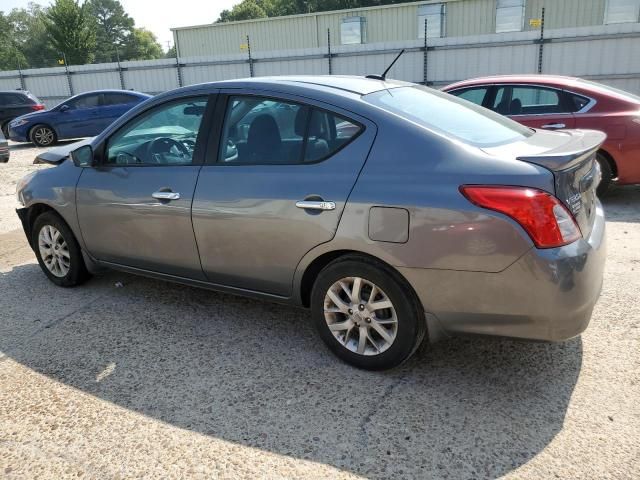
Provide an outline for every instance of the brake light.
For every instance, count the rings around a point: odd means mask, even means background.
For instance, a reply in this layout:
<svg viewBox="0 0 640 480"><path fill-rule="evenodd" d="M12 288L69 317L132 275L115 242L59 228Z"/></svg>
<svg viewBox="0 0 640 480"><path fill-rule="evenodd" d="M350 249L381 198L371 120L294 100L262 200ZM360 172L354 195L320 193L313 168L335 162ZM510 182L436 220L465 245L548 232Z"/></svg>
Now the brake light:
<svg viewBox="0 0 640 480"><path fill-rule="evenodd" d="M460 187L461 193L469 200L477 206L502 213L514 219L524 228L538 248L550 248L562 246L573 242L582 236L580 231L572 215L556 197L544 191L532 188L512 186L480 186L470 185Z"/></svg>
<svg viewBox="0 0 640 480"><path fill-rule="evenodd" d="M34 104L36 105L32 105L31 108L34 111L38 111L43 110L46 108L45 105L41 104Z"/></svg>

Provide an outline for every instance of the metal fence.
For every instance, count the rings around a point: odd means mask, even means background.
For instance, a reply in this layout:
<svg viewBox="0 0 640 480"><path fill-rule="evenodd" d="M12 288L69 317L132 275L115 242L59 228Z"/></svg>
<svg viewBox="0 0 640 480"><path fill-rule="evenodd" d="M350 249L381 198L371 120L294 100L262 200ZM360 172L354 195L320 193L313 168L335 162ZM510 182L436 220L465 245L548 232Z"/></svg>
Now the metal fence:
<svg viewBox="0 0 640 480"><path fill-rule="evenodd" d="M390 72L390 77L413 82L439 86L459 80L484 75L540 72L585 77L640 95L640 23L544 30L544 37L537 31L496 34L357 45L330 45L320 48L252 53L250 38L239 39L239 43L247 43L249 48L235 55L229 55L112 63L0 72L0 89L28 89L50 107L74 94L97 89L131 89L154 94L184 85L220 80L253 76L306 74L311 75L335 74L362 75L382 72L402 47L407 51Z"/></svg>

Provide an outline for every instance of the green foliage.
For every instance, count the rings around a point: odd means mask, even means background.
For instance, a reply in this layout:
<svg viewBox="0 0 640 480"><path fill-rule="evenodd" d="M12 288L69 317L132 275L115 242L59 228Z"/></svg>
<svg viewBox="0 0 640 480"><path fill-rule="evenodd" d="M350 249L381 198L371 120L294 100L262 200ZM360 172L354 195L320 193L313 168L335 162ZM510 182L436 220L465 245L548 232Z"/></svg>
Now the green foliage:
<svg viewBox="0 0 640 480"><path fill-rule="evenodd" d="M121 58L128 60L142 60L164 58L164 53L155 36L152 32L143 28L134 28L126 43L123 54Z"/></svg>
<svg viewBox="0 0 640 480"><path fill-rule="evenodd" d="M242 0L230 10L223 10L217 22L237 21L250 19L308 13L383 5L414 1L420 0Z"/></svg>
<svg viewBox="0 0 640 480"><path fill-rule="evenodd" d="M96 36L95 62L111 62L117 60L117 55L116 48L121 53L129 41L136 41L131 38L134 27L134 21L124 10L121 4L118 0L90 0L85 4L95 24Z"/></svg>
<svg viewBox="0 0 640 480"><path fill-rule="evenodd" d="M79 5L78 0L56 0L43 15L44 25L53 46L59 52L64 52L68 64L83 64L92 62L94 55L94 49L96 45L95 25L88 11L87 4Z"/></svg>

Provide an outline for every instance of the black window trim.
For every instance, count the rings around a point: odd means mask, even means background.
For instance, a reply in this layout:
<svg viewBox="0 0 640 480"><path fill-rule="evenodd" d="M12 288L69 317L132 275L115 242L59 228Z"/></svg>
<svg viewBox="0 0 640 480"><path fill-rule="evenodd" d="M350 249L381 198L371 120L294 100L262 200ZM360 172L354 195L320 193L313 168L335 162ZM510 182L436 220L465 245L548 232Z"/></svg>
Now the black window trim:
<svg viewBox="0 0 640 480"><path fill-rule="evenodd" d="M179 167L186 167L201 166L206 163L206 153L208 149L206 138L203 138L204 132L211 130L212 119L219 95L215 92L207 91L202 92L191 92L187 95L169 99L163 102L151 104L121 125L101 141L94 153L96 160L95 168L105 169L116 168ZM151 111L157 108L163 107L169 104L183 102L190 99L205 99L207 103L194 148L193 161L187 164L170 164L166 165L145 163L135 164L125 164L127 165L107 163L107 150L108 144L111 138L132 122Z"/></svg>
<svg viewBox="0 0 640 480"><path fill-rule="evenodd" d="M584 107L579 110L574 112L558 113L531 114L509 115L509 117L532 116L564 115L573 114L582 114L588 112L597 104L597 100L585 94L576 92L568 89L542 84L522 82L515 83L507 82L498 82L500 83L481 84L477 84L461 87L448 91L448 93L460 92L475 88L482 88L486 87L490 89L485 96L482 106L493 110L489 105L494 101L498 87L532 87L543 88L558 91L563 105L569 102L565 95L574 95L585 98L590 101ZM491 102L487 101L491 98Z"/></svg>
<svg viewBox="0 0 640 480"><path fill-rule="evenodd" d="M301 166L319 164L338 154L341 150L349 145L354 141L366 130L366 126L352 117L311 103L307 103L302 99L295 99L282 96L269 92L249 91L238 89L238 91L227 90L220 93L215 115L213 136L217 140L208 142L206 154L205 164L211 166L229 167L250 166ZM296 163L226 163L220 160L221 144L228 105L230 97L257 97L278 102L296 104L309 109L300 161ZM309 125L312 113L314 109L325 112L348 121L359 127L358 132L336 150L317 160L306 162L304 160ZM206 159L214 159L208 161Z"/></svg>

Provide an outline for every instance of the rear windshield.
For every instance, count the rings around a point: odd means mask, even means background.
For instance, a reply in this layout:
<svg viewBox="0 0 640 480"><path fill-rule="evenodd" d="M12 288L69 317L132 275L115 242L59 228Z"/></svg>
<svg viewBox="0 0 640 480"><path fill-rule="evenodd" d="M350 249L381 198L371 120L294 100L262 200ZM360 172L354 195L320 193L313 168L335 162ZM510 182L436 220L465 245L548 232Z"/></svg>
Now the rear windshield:
<svg viewBox="0 0 640 480"><path fill-rule="evenodd" d="M383 109L398 115L431 130L451 136L466 143L479 147L491 147L522 140L532 135L533 131L509 119L484 108L446 93L417 85L415 86L394 88L379 91L363 96L364 100Z"/></svg>

